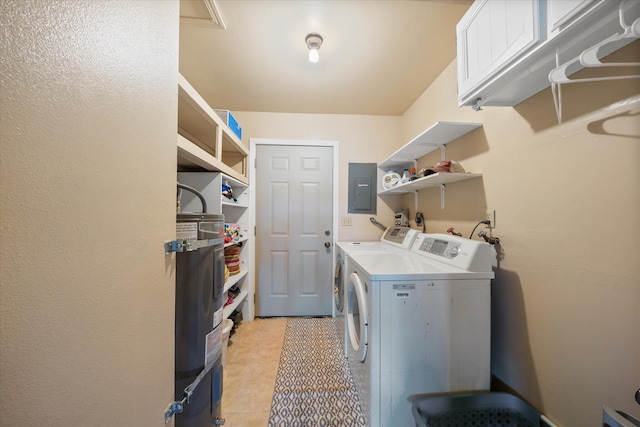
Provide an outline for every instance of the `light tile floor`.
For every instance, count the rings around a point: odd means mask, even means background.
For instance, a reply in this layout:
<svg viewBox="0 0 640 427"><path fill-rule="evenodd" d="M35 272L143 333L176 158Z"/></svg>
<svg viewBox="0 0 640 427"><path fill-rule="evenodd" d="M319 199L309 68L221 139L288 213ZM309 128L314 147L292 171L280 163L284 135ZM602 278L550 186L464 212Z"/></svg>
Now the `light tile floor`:
<svg viewBox="0 0 640 427"><path fill-rule="evenodd" d="M273 393L288 318L267 318L241 323L230 340L225 359L223 381L222 416L226 421L225 427L266 427L268 423Z"/></svg>

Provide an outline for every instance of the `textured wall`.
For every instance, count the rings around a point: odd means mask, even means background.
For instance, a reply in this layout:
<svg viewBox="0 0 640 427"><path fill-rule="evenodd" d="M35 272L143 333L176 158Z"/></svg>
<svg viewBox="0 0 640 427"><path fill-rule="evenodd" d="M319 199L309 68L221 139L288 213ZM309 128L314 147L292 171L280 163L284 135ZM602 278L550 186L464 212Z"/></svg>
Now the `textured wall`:
<svg viewBox="0 0 640 427"><path fill-rule="evenodd" d="M179 3L175 1L52 1L4 0L0 3L1 130L0 173L1 192L0 385L0 426L129 426L164 425L163 413L173 396L173 337L174 287L173 260L163 254L163 242L174 237Z"/></svg>

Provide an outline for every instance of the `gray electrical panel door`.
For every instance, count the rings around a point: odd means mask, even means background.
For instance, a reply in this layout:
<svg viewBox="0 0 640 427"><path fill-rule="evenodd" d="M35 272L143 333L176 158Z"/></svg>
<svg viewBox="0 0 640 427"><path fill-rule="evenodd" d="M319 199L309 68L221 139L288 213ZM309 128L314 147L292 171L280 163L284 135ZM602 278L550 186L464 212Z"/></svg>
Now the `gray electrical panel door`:
<svg viewBox="0 0 640 427"><path fill-rule="evenodd" d="M348 213L376 214L376 195L377 163L349 163L348 194Z"/></svg>

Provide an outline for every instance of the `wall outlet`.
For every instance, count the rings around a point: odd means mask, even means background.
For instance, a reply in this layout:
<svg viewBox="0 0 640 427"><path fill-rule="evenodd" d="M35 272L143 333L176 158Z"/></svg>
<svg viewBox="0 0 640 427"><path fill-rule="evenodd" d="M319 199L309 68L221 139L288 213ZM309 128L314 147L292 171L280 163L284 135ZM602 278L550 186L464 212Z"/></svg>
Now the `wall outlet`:
<svg viewBox="0 0 640 427"><path fill-rule="evenodd" d="M495 210L491 209L492 210L486 210L485 213L485 220L489 221L491 223L487 226L490 228L495 228Z"/></svg>

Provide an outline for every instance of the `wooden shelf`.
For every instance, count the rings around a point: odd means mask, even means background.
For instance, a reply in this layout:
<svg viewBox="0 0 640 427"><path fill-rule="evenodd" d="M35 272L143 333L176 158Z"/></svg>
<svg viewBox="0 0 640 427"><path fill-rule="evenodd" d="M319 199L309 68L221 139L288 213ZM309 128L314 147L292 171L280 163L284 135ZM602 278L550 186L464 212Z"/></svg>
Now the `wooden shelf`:
<svg viewBox="0 0 640 427"><path fill-rule="evenodd" d="M240 172L237 171L201 148L181 135L177 135L177 162L179 171L210 171L221 172L245 184L248 184L248 178Z"/></svg>
<svg viewBox="0 0 640 427"><path fill-rule="evenodd" d="M249 153L248 149L236 135L222 120L183 76L179 74L178 95L178 166L184 170L191 170L195 167L210 171L220 171L243 183L248 184L247 158Z"/></svg>

